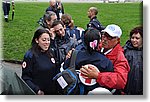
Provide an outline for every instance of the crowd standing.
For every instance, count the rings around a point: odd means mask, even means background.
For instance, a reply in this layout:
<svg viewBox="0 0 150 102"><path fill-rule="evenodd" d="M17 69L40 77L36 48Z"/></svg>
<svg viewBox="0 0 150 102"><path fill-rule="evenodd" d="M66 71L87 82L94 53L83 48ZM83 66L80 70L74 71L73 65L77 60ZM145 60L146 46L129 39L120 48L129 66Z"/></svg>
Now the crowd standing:
<svg viewBox="0 0 150 102"><path fill-rule="evenodd" d="M143 29L141 26L133 29L130 33L130 39L123 48L120 44L120 40L122 33L121 27L115 24L110 24L105 27L101 24L96 15L98 14L98 9L95 7L89 7L87 14L90 20L87 24L86 30L80 27L74 25L74 21L70 14L65 14L63 5L60 0L50 0L50 6L47 8L45 13L38 23L40 25L35 32L31 44L31 48L25 54L22 66L22 79L31 87L33 91L39 95L45 95L60 94L56 92L57 87L52 79L56 74L63 70L67 69L70 61L71 55L73 50L78 50L77 57L75 61L75 67L80 73L84 79L92 80L96 80L96 84L92 85L87 85L82 82L85 90L84 94L92 93L92 91L98 88L104 88L108 90L112 94L117 95L128 94L126 95L139 94L143 94L143 42Z"/></svg>

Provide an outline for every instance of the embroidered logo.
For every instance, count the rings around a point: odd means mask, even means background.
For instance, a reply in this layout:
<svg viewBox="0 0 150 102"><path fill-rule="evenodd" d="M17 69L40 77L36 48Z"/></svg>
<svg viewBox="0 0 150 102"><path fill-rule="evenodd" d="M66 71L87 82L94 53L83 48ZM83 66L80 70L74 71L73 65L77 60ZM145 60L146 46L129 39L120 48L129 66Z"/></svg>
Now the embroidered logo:
<svg viewBox="0 0 150 102"><path fill-rule="evenodd" d="M52 63L55 63L55 59L53 58L51 58Z"/></svg>
<svg viewBox="0 0 150 102"><path fill-rule="evenodd" d="M22 63L22 68L26 68L27 65L25 61Z"/></svg>

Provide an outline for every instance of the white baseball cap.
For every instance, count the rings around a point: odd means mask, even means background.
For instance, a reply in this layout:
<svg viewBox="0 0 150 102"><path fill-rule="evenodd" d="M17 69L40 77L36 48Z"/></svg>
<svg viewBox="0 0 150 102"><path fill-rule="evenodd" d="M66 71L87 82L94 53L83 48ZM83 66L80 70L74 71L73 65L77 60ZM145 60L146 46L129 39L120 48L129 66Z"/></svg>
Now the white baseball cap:
<svg viewBox="0 0 150 102"><path fill-rule="evenodd" d="M115 37L116 37L120 38L122 34L122 30L121 29L118 25L112 24L108 25L104 30L101 31L103 32L107 32L110 36Z"/></svg>

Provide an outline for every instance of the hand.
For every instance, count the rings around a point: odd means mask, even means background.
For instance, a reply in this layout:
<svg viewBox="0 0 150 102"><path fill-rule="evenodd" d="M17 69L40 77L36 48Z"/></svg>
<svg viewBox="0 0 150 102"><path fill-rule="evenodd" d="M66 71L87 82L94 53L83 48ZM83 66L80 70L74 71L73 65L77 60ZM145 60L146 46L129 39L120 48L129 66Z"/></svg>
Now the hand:
<svg viewBox="0 0 150 102"><path fill-rule="evenodd" d="M72 50L69 51L66 56L66 59L69 59L71 56L73 50L75 50L73 47Z"/></svg>
<svg viewBox="0 0 150 102"><path fill-rule="evenodd" d="M88 69L86 66L82 66L82 68L80 70L81 74L85 75L82 77L84 78L88 78L86 77L90 78L94 79L92 78L97 79L98 75L99 72L98 72L96 68L95 68L89 64L88 67Z"/></svg>
<svg viewBox="0 0 150 102"><path fill-rule="evenodd" d="M44 92L40 90L39 90L37 94L40 95L44 95Z"/></svg>
<svg viewBox="0 0 150 102"><path fill-rule="evenodd" d="M51 30L47 29L45 29L49 31L51 39L53 39L53 41L56 35L54 31L54 28L49 29Z"/></svg>

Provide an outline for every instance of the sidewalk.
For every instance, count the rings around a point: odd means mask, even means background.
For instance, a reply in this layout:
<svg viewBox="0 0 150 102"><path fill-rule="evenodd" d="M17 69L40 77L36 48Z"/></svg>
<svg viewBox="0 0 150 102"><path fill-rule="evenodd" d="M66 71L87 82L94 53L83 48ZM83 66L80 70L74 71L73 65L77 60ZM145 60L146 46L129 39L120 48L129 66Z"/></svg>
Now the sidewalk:
<svg viewBox="0 0 150 102"><path fill-rule="evenodd" d="M15 71L18 75L19 76L21 76L22 72L22 69L21 64L9 63L10 62L1 61L0 64L1 65L5 68L7 68Z"/></svg>

